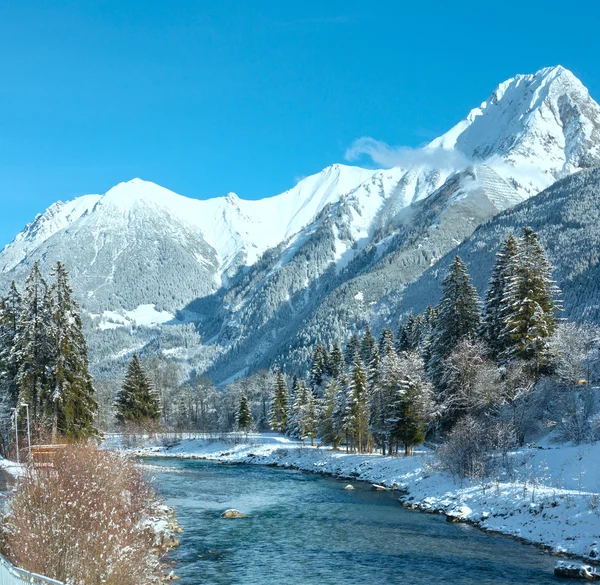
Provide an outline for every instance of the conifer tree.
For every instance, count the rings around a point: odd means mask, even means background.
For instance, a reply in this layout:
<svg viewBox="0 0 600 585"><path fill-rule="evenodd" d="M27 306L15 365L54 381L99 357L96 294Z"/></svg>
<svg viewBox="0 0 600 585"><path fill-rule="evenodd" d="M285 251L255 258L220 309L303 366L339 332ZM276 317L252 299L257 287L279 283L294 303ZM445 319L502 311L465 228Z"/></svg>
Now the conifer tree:
<svg viewBox="0 0 600 585"><path fill-rule="evenodd" d="M346 376L343 373L340 380L339 387L335 395L335 404L333 410L332 417L333 429L338 435L345 443L347 452L350 448L351 424L352 423L349 406L351 399L350 394L351 390Z"/></svg>
<svg viewBox="0 0 600 585"><path fill-rule="evenodd" d="M369 394L366 374L360 362L356 360L349 380L350 388L350 399L347 408L349 431L352 446L359 452L365 452L370 450L371 440L369 429L370 412L369 403Z"/></svg>
<svg viewBox="0 0 600 585"><path fill-rule="evenodd" d="M272 430L277 432L284 433L288 430L288 397L287 386L280 369L277 369L276 386L271 405L269 416L269 424Z"/></svg>
<svg viewBox="0 0 600 585"><path fill-rule="evenodd" d="M400 323L397 334L396 339L396 350L398 354L400 354L411 349L407 327L404 323Z"/></svg>
<svg viewBox="0 0 600 585"><path fill-rule="evenodd" d="M447 275L442 282L442 296L436 311L436 326L430 347L431 356L428 366L428 370L434 384L439 388L441 384L443 372L443 362L450 354L459 340L465 337L474 335L479 325L479 301L476 289L473 286L465 264L457 255L449 268Z"/></svg>
<svg viewBox="0 0 600 585"><path fill-rule="evenodd" d="M517 267L510 279L504 301L504 312L506 319L504 334L507 345L500 357L505 360L520 359L532 363L537 373L548 364L547 340L556 328L557 320L556 313L562 309L557 299L559 291L552 279L549 262L535 232L530 227L525 227L520 239L516 261Z"/></svg>
<svg viewBox="0 0 600 585"><path fill-rule="evenodd" d="M238 410L237 423L238 430L248 433L252 428L253 424L253 420L246 391L243 391L240 398L240 402Z"/></svg>
<svg viewBox="0 0 600 585"><path fill-rule="evenodd" d="M365 329L365 333L361 341L360 350L360 356L363 364L369 365L371 363L375 349L377 346L377 342L375 338L372 333L370 328L368 324Z"/></svg>
<svg viewBox="0 0 600 585"><path fill-rule="evenodd" d="M360 354L360 341L358 335L355 333L353 333L345 348L344 357L346 366L349 367L354 363L356 359Z"/></svg>
<svg viewBox="0 0 600 585"><path fill-rule="evenodd" d="M329 358L327 364L327 372L328 376L332 379L337 379L341 376L344 366L344 357L341 350L340 346L336 341L333 346L329 354Z"/></svg>
<svg viewBox="0 0 600 585"><path fill-rule="evenodd" d="M421 400L421 394L423 390L420 386L418 381L414 379L410 376L406 376L402 382L395 406L398 414L398 421L394 434L398 441L405 446L405 455L412 455L414 451L414 446L419 445L424 442L425 436L426 421Z"/></svg>
<svg viewBox="0 0 600 585"><path fill-rule="evenodd" d="M13 280L7 297L0 300L0 434L6 438L10 428L12 411L17 405L19 389L17 382L17 378L20 367L20 363L15 352L18 327L22 311L22 298Z"/></svg>
<svg viewBox="0 0 600 585"><path fill-rule="evenodd" d="M323 403L323 407L321 410L319 422L318 435L323 443L332 445L333 449L337 450L342 439L341 426L336 419L336 408L338 404L338 394L341 388L341 385L337 377L332 377L325 389Z"/></svg>
<svg viewBox="0 0 600 585"><path fill-rule="evenodd" d="M19 402L28 403L30 410L33 428L42 426L47 428L52 415L51 400L53 389L49 374L54 363L55 353L52 327L53 323L51 302L48 287L40 271L38 262L35 262L26 282L23 298L23 309L19 320L12 359L19 364L17 379L19 390Z"/></svg>
<svg viewBox="0 0 600 585"><path fill-rule="evenodd" d="M394 335L392 330L388 328L384 328L381 334L379 344L379 351L381 358L395 353L395 342Z"/></svg>
<svg viewBox="0 0 600 585"><path fill-rule="evenodd" d="M319 402L313 391L309 389L307 395L307 403L304 408L302 425L303 427L303 438L306 437L310 439L311 446L314 446L318 430L319 410Z"/></svg>
<svg viewBox="0 0 600 585"><path fill-rule="evenodd" d="M510 341L506 332L506 325L510 310L508 303L508 292L510 283L514 282L518 265L517 261L519 254L518 242L513 234L509 234L505 240L500 250L497 254L485 299L480 330L481 335L490 350L491 356L496 360L509 347Z"/></svg>
<svg viewBox="0 0 600 585"><path fill-rule="evenodd" d="M381 357L377 345L375 345L372 350L372 355L371 360L366 369L367 379L369 392L373 389L377 382L378 373Z"/></svg>
<svg viewBox="0 0 600 585"><path fill-rule="evenodd" d="M50 375L53 390L49 407L52 412L52 435L55 442L59 431L65 437L77 439L95 435L94 420L97 410L92 382L88 364L88 352L78 305L72 298L72 290L68 281L68 273L59 261L53 272L55 281L50 290L50 295L52 314L54 355Z"/></svg>
<svg viewBox="0 0 600 585"><path fill-rule="evenodd" d="M123 424L132 423L138 425L144 425L160 419L160 408L158 399L152 389L149 378L141 364L138 356L135 352L128 367L128 371L122 387L116 399L116 416L119 423Z"/></svg>
<svg viewBox="0 0 600 585"><path fill-rule="evenodd" d="M325 348L319 343L315 348L313 355L310 376L310 383L313 390L320 388L327 370L327 365L328 357Z"/></svg>
<svg viewBox="0 0 600 585"><path fill-rule="evenodd" d="M305 431L305 410L309 400L308 395L309 391L304 380L298 380L294 393L294 401L292 410L293 416L290 422L291 434L296 437L300 438L304 440L306 436Z"/></svg>

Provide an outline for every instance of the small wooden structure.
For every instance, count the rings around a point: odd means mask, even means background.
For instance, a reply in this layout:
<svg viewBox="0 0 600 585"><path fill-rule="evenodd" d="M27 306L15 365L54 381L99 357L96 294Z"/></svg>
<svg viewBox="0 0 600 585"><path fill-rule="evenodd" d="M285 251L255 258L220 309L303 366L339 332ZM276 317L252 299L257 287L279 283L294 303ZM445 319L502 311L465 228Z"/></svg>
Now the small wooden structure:
<svg viewBox="0 0 600 585"><path fill-rule="evenodd" d="M64 450L68 446L65 444L55 444L51 445L33 445L30 452L31 460L35 468L52 467L54 466L54 459L56 454Z"/></svg>

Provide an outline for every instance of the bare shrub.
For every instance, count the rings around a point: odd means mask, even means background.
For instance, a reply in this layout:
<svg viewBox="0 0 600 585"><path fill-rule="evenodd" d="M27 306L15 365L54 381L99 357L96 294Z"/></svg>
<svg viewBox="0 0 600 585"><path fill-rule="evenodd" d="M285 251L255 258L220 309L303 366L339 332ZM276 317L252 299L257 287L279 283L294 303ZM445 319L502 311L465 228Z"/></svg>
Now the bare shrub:
<svg viewBox="0 0 600 585"><path fill-rule="evenodd" d="M477 479L485 477L488 458L488 452L491 446L489 434L483 423L470 416L466 416L458 421L445 442L439 446L436 453L443 468L462 481L464 478Z"/></svg>
<svg viewBox="0 0 600 585"><path fill-rule="evenodd" d="M140 470L131 459L114 453L99 450L93 445L74 445L57 454L52 468L30 468L18 487L2 526L4 554L15 564L34 572L74 585L144 585L158 582L160 572L159 553L153 547L154 534L143 523L150 515L156 501Z"/></svg>

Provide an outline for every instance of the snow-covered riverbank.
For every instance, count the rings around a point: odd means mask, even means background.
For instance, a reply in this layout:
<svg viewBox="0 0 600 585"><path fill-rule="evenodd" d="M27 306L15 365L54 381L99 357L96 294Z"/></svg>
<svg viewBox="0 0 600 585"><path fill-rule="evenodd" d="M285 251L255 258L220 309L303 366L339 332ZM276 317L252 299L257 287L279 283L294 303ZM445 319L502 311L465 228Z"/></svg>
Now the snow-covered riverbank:
<svg viewBox="0 0 600 585"><path fill-rule="evenodd" d="M434 456L424 448L412 458L349 454L321 447L303 447L297 442L277 435L253 435L244 443L233 444L222 440L200 439L184 439L169 447L150 446L137 451L141 455L208 459L228 463L246 463L278 466L334 475L342 478L380 484L401 491L400 497L404 504L426 511L443 513L474 524L484 529L510 535L548 548L555 552L579 556L591 561L600 559L600 445L566 446L551 446L524 449L511 454L516 471L513 481L488 481L484 483L461 482L436 469Z"/></svg>

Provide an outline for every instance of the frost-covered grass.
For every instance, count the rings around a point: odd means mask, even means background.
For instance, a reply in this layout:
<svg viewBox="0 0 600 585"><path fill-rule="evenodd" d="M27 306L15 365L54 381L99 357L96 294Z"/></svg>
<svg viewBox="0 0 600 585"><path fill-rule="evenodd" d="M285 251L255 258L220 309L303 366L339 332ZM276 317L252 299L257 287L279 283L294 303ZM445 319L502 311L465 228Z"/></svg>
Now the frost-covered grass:
<svg viewBox="0 0 600 585"><path fill-rule="evenodd" d="M205 459L223 462L272 465L334 475L343 478L374 483L401 490L400 499L407 505L426 511L443 513L474 524L484 529L509 535L547 547L555 552L596 560L600 557L600 445L546 445L542 448L524 448L510 454L511 473L481 482L461 481L440 470L432 452L423 448L412 457L391 457L351 454L322 447L306 447L279 435L249 435L246 442L233 443L223 439L184 439L171 447L149 446L138 451L142 455Z"/></svg>

